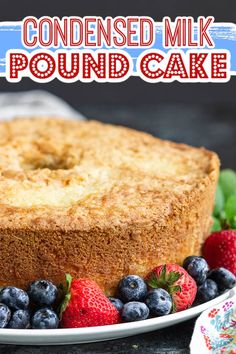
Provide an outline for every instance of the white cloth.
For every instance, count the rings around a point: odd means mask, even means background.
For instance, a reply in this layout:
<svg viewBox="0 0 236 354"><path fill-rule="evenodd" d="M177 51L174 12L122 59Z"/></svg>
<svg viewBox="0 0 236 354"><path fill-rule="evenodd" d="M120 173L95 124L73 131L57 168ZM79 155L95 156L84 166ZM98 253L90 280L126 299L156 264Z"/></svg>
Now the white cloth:
<svg viewBox="0 0 236 354"><path fill-rule="evenodd" d="M46 91L40 90L36 90L32 91L24 92L4 93L0 93L0 120L8 120L14 117L27 116L57 116L65 118L84 119L85 117L81 114L75 110L67 103L62 99Z"/></svg>
<svg viewBox="0 0 236 354"><path fill-rule="evenodd" d="M231 291L229 298L221 303L203 312L199 317L196 322L190 345L190 350L191 354L232 354L236 353L236 288Z"/></svg>

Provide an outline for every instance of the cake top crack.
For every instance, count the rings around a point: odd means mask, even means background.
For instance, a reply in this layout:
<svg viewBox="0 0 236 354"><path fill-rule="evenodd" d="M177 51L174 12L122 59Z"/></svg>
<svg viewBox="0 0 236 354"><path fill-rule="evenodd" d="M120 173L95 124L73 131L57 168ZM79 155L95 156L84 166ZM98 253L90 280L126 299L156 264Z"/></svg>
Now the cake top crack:
<svg viewBox="0 0 236 354"><path fill-rule="evenodd" d="M95 214L102 217L112 214L131 216L133 212L145 215L148 210L163 209L163 214L171 212L171 202L189 195L194 189L203 188L209 179L217 177L219 162L216 154L201 148L195 148L185 145L161 140L145 133L122 127L107 125L94 121L84 121L64 120L56 118L25 118L0 123L0 200L1 210L15 213L20 210L27 214L36 215L39 211L46 210L48 216L50 213L91 217Z"/></svg>

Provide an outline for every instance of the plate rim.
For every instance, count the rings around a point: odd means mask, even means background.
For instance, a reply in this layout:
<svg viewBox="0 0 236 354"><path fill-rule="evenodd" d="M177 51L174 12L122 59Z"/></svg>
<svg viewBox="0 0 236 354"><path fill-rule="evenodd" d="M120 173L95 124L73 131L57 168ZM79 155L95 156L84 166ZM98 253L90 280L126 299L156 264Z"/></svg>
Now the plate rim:
<svg viewBox="0 0 236 354"><path fill-rule="evenodd" d="M111 325L100 326L79 328L68 328L46 329L20 329L0 328L0 343L2 338L2 337L9 338L14 336L14 339L19 338L27 338L32 337L35 339L40 339L44 338L46 340L51 337L51 338L69 336L90 336L94 334L97 336L104 334L111 335L120 332L144 328L152 327L156 325L167 324L168 327L182 319L189 319L196 316L206 310L232 297L236 292L236 287L220 295L214 299L202 304L195 306L183 311L172 314L167 315L160 317L156 317L149 319L133 322L122 323ZM44 344L51 344L49 342ZM6 343L6 340L3 341Z"/></svg>

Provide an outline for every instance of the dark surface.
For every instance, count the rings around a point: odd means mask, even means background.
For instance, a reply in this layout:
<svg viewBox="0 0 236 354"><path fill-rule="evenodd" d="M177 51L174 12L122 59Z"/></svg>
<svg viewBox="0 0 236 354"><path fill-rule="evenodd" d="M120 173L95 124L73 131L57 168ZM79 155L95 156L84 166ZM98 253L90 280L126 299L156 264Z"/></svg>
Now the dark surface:
<svg viewBox="0 0 236 354"><path fill-rule="evenodd" d="M94 354L136 354L189 354L189 344L194 324L194 319L181 324L164 329L142 335L127 338L104 342L86 344L63 346L46 346L42 347L30 346L18 346L0 345L0 353L3 354L7 353L10 354L14 353L21 354L42 354L47 353L54 354L58 353L65 354L79 354L83 353Z"/></svg>

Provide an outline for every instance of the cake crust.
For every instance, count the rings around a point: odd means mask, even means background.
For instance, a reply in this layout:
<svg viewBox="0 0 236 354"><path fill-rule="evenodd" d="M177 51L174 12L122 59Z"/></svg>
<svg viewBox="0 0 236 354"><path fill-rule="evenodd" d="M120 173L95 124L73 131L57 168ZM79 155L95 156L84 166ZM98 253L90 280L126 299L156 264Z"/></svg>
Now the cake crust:
<svg viewBox="0 0 236 354"><path fill-rule="evenodd" d="M158 139L148 134L121 127L117 127L92 121L81 122L48 118L33 118L0 123L0 239L1 243L0 264L0 285L14 285L25 287L29 282L38 278L46 278L58 283L62 282L67 271L76 277L90 277L99 283L108 293L112 293L120 278L127 274L145 275L152 267L168 262L181 263L186 256L200 253L201 244L210 231L215 190L219 171L219 160L216 154L201 148L197 148Z"/></svg>

